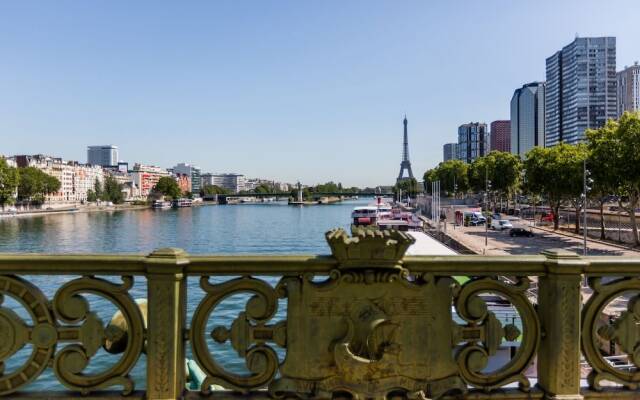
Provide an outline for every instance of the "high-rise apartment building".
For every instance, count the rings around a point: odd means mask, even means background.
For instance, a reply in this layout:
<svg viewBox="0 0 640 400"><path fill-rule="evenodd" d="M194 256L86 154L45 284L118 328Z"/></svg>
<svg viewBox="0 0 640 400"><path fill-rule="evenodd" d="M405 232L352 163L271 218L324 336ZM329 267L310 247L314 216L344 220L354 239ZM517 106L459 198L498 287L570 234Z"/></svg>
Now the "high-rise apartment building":
<svg viewBox="0 0 640 400"><path fill-rule="evenodd" d="M545 144L548 148L561 142L573 144L583 141L585 129L602 127L608 119L617 118L616 61L616 37L593 37L591 38L577 38L571 43L547 59L546 64L545 137Z"/></svg>
<svg viewBox="0 0 640 400"><path fill-rule="evenodd" d="M523 158L528 151L537 146L544 146L545 136L545 83L541 82L532 82L534 83L525 84L522 88L516 89L511 101L511 120L510 127L511 133L510 148L510 152Z"/></svg>
<svg viewBox="0 0 640 400"><path fill-rule="evenodd" d="M457 143L448 143L443 146L443 161L454 160L452 159L457 159Z"/></svg>
<svg viewBox="0 0 640 400"><path fill-rule="evenodd" d="M488 152L489 146L487 126L486 123L472 122L470 123L461 125L458 129L458 141L457 150L458 154L457 159L470 163L474 161L477 158L485 156Z"/></svg>
<svg viewBox="0 0 640 400"><path fill-rule="evenodd" d="M508 120L499 120L491 122L490 127L490 151L511 152L511 122Z"/></svg>
<svg viewBox="0 0 640 400"><path fill-rule="evenodd" d="M118 163L118 147L113 145L99 145L95 146L88 146L87 151L87 164L98 165L104 167L116 166Z"/></svg>
<svg viewBox="0 0 640 400"><path fill-rule="evenodd" d="M617 73L617 94L618 117L622 115L626 111L636 112L640 110L640 65L636 61L632 67L625 67L625 69Z"/></svg>
<svg viewBox="0 0 640 400"><path fill-rule="evenodd" d="M191 188L191 192L195 194L199 193L201 188L201 169L197 166L185 163L180 163L173 168L173 172L177 174L182 174L190 176Z"/></svg>

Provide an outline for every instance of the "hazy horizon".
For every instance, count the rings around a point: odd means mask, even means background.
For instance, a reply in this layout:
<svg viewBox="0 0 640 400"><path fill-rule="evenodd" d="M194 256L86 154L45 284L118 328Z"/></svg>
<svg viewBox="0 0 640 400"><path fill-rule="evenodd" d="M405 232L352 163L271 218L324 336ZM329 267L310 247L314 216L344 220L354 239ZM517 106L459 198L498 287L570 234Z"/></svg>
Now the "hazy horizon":
<svg viewBox="0 0 640 400"><path fill-rule="evenodd" d="M199 165L204 172L239 172L248 176L311 184L333 180L347 186L370 186L393 183L399 171L402 151L402 117L406 113L408 120L410 157L416 178L442 160L442 144L456 141L457 126L470 121L487 122L509 118L509 103L514 90L528 82L545 80L545 60L577 36L617 36L617 70L640 59L638 1L496 1L441 2L407 1L242 2L232 1L172 3L107 1L0 2L0 139L0 154L48 154L85 162L87 145L116 144L124 161L171 167L183 161Z"/></svg>

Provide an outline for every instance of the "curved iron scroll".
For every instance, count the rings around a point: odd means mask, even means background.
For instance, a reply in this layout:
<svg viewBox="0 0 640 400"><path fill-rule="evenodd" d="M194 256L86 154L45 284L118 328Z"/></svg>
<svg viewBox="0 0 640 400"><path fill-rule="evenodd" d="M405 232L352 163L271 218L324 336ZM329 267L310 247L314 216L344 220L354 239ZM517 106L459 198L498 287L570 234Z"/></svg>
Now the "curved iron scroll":
<svg viewBox="0 0 640 400"><path fill-rule="evenodd" d="M588 377L589 386L596 390L602 390L601 381L606 380L622 384L626 387L634 390L640 387L640 374L637 370L640 366L640 330L638 326L640 322L640 295L632 296L628 302L627 310L621 313L619 317L608 324L599 319L607 305L617 298L627 293L640 291L640 279L623 278L604 285L600 278L591 278L588 283L594 291L582 311L582 348L584 356L593 369ZM600 351L601 341L612 341L618 345L620 349L628 355L630 361L636 368L627 370L617 369L604 359Z"/></svg>
<svg viewBox="0 0 640 400"><path fill-rule="evenodd" d="M0 395L13 393L39 376L46 367L52 364L55 375L64 386L87 394L93 390L122 384L124 395L133 392L134 384L128 373L136 363L143 349L145 331L144 322L138 307L128 292L134 282L132 277L124 277L121 286L95 277L84 277L72 280L60 287L50 305L46 297L38 288L21 278L13 276L0 276L0 305L4 296L11 297L20 303L31 317L31 324L6 307L0 307ZM88 374L83 372L107 338L102 322L95 313L91 311L89 303L80 293L94 294L107 300L116 306L125 318L129 333L129 339L122 355L117 363L107 370L94 374ZM29 344L33 347L31 354L19 368L5 375L3 361L8 359ZM57 344L72 342L63 348L56 353Z"/></svg>
<svg viewBox="0 0 640 400"><path fill-rule="evenodd" d="M92 277L84 277L67 282L55 294L52 305L57 318L66 323L83 323L78 329L77 338L82 344L72 344L65 347L56 354L53 367L57 378L68 388L87 393L93 390L121 384L126 395L134 390L134 382L128 375L143 351L145 324L141 313L133 298L127 293L133 284L133 277L123 277L123 284L118 285L103 279ZM110 368L97 374L87 374L82 372L87 366L90 360L104 343L106 338L105 331L102 322L95 313L90 310L90 304L80 293L94 294L107 300L117 307L125 319L128 330L128 340L120 360Z"/></svg>
<svg viewBox="0 0 640 400"><path fill-rule="evenodd" d="M491 278L485 278L470 281L464 285L456 297L455 306L458 313L469 325L460 328L463 332L459 339L468 343L455 355L462 378L469 384L488 391L513 382L518 382L521 389L527 391L530 387L529 381L524 375L526 368L531 364L539 346L540 336L540 323L534 307L527 298L525 292L529 285L529 280L525 278L520 278L516 285L509 285ZM519 328L510 324L503 327L478 294L482 293L493 293L498 294L507 299L516 309L521 318L523 330L521 344L514 357L507 363L498 369L488 373L482 373L488 362L488 358L496 352L503 339L516 340L520 334Z"/></svg>
<svg viewBox="0 0 640 400"><path fill-rule="evenodd" d="M266 322L274 316L278 307L278 291L263 281L249 277L240 278L219 284L211 284L208 277L201 277L200 285L207 294L205 298L198 306L193 317L191 327L191 341L194 357L207 376L200 389L206 393L212 384L220 384L228 388L245 391L266 386L274 378L278 368L278 359L274 350L264 343L271 340L284 348L286 329L284 322L268 326ZM240 313L233 323L230 329L219 326L213 329L211 336L216 342L223 343L230 340L233 347L241 357L245 357L251 375L239 375L227 371L215 361L207 345L206 336L207 323L212 312L220 302L229 296L244 292L254 294L247 302L245 311Z"/></svg>
<svg viewBox="0 0 640 400"><path fill-rule="evenodd" d="M14 392L37 378L47 366L53 355L58 337L55 321L48 307L47 298L39 289L24 279L14 276L0 276L0 397ZM32 352L20 367L10 373L4 374L4 362L28 344L32 345ZM32 325L22 319L13 310L2 306L5 296L9 296L19 302L27 311L32 320Z"/></svg>

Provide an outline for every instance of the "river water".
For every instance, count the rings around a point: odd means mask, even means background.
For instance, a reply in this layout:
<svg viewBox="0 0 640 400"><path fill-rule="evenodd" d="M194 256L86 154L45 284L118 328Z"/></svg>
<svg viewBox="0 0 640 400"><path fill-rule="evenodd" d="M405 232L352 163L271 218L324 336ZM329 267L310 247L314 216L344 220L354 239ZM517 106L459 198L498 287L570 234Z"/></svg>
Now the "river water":
<svg viewBox="0 0 640 400"><path fill-rule="evenodd" d="M288 254L297 253L330 254L324 235L325 231L338 227L349 228L350 214L354 206L369 203L371 198L331 205L296 207L281 203L206 206L172 210L145 210L63 214L32 217L0 219L0 252L27 253L147 253L161 247L179 247L192 254ZM207 335L217 324L229 327L233 320L244 307L247 295L235 295L222 302L216 309L207 328ZM228 343L221 345L210 340L210 348L220 364L237 373L246 371L243 360L238 357ZM72 277L56 276L27 277L51 299L58 288ZM83 372L90 374L102 371L117 362L120 356L107 354L101 349ZM94 295L87 295L93 311L104 321L108 321L116 310L112 304ZM196 278L188 278L188 316L204 297ZM43 390L57 384L49 368L27 388ZM6 361L5 375L19 367L32 350L27 347ZM145 388L145 359L143 355L131 373L136 382L136 388ZM131 292L134 298L146 298L146 283L143 278L138 278ZM29 320L23 308L7 296L2 306L12 308L22 317ZM284 317L286 304L282 303L274 322ZM272 286L277 283L277 278L265 278ZM58 351L65 345L59 344Z"/></svg>

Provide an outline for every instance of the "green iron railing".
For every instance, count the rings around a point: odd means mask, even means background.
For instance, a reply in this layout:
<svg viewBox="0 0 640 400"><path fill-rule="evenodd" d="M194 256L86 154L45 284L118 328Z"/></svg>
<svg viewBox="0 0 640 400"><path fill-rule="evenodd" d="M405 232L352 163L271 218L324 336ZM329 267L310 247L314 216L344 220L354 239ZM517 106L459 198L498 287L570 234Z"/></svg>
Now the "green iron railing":
<svg viewBox="0 0 640 400"><path fill-rule="evenodd" d="M191 256L178 249L161 249L149 255L0 255L0 397L88 397L169 399L211 397L318 398L432 398L525 399L639 398L640 324L640 257L583 257L555 250L538 256L403 256L413 238L398 232L373 233L359 230L352 239L339 229L327 234L332 256ZM246 305L231 324L211 327L218 304L237 293L249 293ZM226 369L209 342L228 343L246 362L249 374L238 374ZM496 296L511 304L519 316L519 324L501 322L487 304L487 295ZM28 279L33 275L72 275L49 298ZM188 348L205 377L197 391L186 390L185 363ZM104 322L93 310L88 295L102 297L120 310L118 321ZM44 392L30 392L27 386L49 368L60 385ZM187 313L188 277L199 277L202 299L192 313ZM499 367L487 372L487 363L506 342L518 342L512 355ZM146 357L146 389L137 389L130 374L144 353ZM88 367L101 347L114 354L114 361L100 371ZM135 280L146 281L147 308L143 310L130 293ZM609 348L627 357L628 365L621 369L604 358ZM605 308L616 300L628 306L610 318L604 317ZM286 319L272 322L281 302L286 302ZM20 304L21 312L2 303L4 297ZM280 277L277 286L255 277ZM461 284L453 276L471 277ZM534 281L537 290L533 295L529 289ZM586 276L589 288L580 288ZM285 354L279 361L277 351Z"/></svg>

